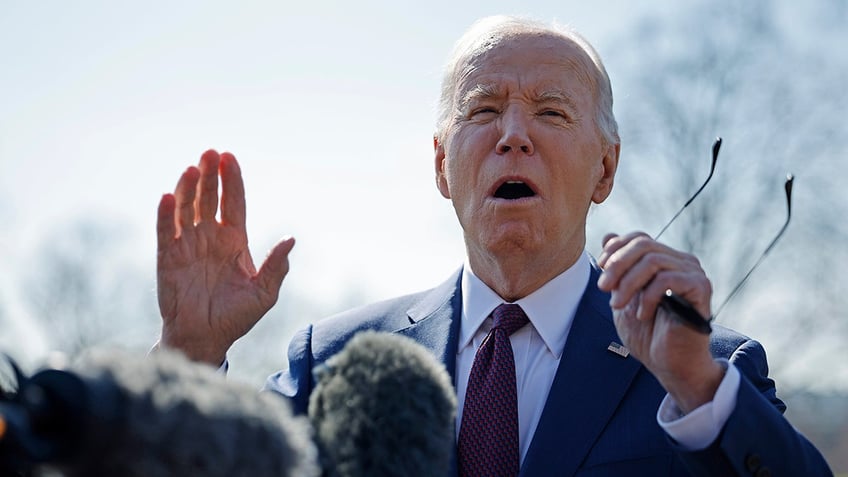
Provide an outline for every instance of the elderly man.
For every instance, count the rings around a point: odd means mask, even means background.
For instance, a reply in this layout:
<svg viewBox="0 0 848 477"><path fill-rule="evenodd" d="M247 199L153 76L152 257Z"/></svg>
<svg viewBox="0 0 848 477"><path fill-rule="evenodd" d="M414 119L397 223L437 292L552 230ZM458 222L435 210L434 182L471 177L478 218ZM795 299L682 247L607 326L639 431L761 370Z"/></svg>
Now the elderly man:
<svg viewBox="0 0 848 477"><path fill-rule="evenodd" d="M577 34L523 19L498 17L481 20L458 42L444 78L434 147L436 186L452 203L464 233L468 261L460 270L434 289L360 308L317 323L296 335L289 348L289 368L268 379L267 388L290 397L298 411L305 411L313 385L311 369L338 351L360 329L391 331L413 337L442 359L455 381L459 405L457 421L457 466L459 475L829 475L822 456L780 415L785 407L777 397L760 344L719 326L708 336L682 324L657 305L668 288L688 301L702 316L710 316L711 286L697 260L638 233L605 236L603 252L596 263L585 250L587 210L607 198L613 186L620 148L609 80L598 54ZM194 359L220 366L231 343L247 332L276 301L294 242L290 237L277 244L258 271L254 267L246 242L244 191L236 158L210 151L182 175L174 193L161 198L158 221L158 272L163 346L179 348ZM219 173L222 183L220 224L216 219Z"/></svg>

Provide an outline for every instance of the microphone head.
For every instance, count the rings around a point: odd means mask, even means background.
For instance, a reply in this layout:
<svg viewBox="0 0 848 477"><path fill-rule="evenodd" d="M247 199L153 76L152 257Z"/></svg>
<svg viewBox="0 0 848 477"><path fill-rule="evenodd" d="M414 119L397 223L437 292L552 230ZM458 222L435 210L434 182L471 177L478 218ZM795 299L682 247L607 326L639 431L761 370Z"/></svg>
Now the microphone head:
<svg viewBox="0 0 848 477"><path fill-rule="evenodd" d="M308 414L316 434L322 466L326 475L342 477L415 475L420 476L444 476L449 472L455 441L456 395L446 368L429 351L409 338L394 334L365 331L354 336L341 352L327 360L324 366L315 371L317 384L311 395Z"/></svg>
<svg viewBox="0 0 848 477"><path fill-rule="evenodd" d="M90 352L71 368L85 381L93 386L115 384L122 396L122 415L119 429L105 448L86 450L97 454L95 468L73 472L69 475L132 476L318 476L317 453L307 418L293 416L287 401L270 393L260 393L255 389L230 381L211 367L191 362L178 353L160 350L145 358L133 358L114 352Z"/></svg>

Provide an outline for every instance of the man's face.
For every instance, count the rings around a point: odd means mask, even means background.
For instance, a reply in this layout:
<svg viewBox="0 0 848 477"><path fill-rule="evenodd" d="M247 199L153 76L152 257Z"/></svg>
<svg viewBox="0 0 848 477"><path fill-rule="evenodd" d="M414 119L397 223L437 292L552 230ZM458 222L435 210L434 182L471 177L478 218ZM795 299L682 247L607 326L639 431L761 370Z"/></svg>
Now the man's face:
<svg viewBox="0 0 848 477"><path fill-rule="evenodd" d="M496 257L519 253L552 260L574 258L585 248L585 223L590 204L604 201L611 190L618 157L618 145L606 145L595 123L596 101L588 69L591 60L575 45L562 39L545 36L520 36L505 41L472 62L473 69L458 84L452 120L439 141L435 140L437 184L442 194L451 199L462 227L472 265L484 255Z"/></svg>

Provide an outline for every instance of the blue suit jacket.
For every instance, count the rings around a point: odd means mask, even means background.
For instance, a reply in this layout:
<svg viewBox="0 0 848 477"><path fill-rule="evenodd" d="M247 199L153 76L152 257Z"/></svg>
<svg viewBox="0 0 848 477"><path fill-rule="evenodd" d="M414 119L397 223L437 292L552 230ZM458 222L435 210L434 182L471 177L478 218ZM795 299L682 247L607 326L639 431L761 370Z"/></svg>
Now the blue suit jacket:
<svg viewBox="0 0 848 477"><path fill-rule="evenodd" d="M623 358L606 350L611 341L620 342L613 323L608 294L595 287L600 272L593 263L592 274L579 306L544 410L521 468L521 476L572 476L758 475L767 468L774 475L808 476L832 474L818 451L783 418L784 404L776 397L774 383L767 376L767 364L764 351L758 342L717 325L710 339L713 356L727 358L738 367L742 376L736 407L719 437L709 448L696 452L687 452L675 444L656 423L656 411L666 393L653 376L633 357ZM310 392L315 385L312 369L340 350L356 332L367 329L394 332L410 337L431 350L445 365L455 383L455 367L461 308L460 271L435 289L358 308L319 322L295 335L289 347L289 369L271 376L266 386L291 398L297 412L306 412Z"/></svg>

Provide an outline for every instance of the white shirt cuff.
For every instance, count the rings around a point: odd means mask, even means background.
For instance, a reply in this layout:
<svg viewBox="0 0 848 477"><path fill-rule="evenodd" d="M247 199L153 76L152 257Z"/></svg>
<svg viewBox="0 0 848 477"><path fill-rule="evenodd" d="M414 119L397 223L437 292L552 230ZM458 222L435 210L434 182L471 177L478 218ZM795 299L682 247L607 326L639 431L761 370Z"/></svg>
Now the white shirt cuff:
<svg viewBox="0 0 848 477"><path fill-rule="evenodd" d="M738 370L724 358L715 360L724 365L727 370L714 396L713 400L684 415L668 393L661 403L657 415L657 421L667 434L687 450L694 451L701 450L707 447L717 438L730 415L735 408L741 376Z"/></svg>

